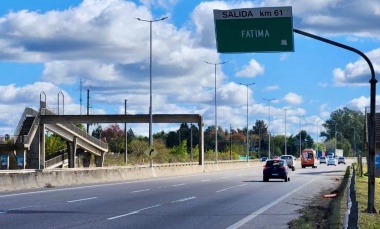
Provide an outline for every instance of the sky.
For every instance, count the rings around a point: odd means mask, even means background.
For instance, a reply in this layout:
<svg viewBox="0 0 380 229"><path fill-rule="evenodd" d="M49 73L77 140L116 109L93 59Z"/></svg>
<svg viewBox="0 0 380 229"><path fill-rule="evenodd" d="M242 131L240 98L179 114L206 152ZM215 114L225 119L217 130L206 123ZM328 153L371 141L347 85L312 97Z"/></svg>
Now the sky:
<svg viewBox="0 0 380 229"><path fill-rule="evenodd" d="M227 130L247 127L251 129L257 120L264 120L273 135L297 135L300 129L305 130L316 141L322 141L317 134L324 130L322 124L329 119L332 112L344 107L364 113L370 102L370 70L364 59L352 52L294 33L294 52L244 53L217 53L213 10L292 6L293 28L323 37L355 48L366 54L372 63L377 77L380 70L380 0L267 0L245 1L149 0L68 0L62 1L40 0L20 0L15 1L0 1L0 123L0 136L7 134L13 135L25 107L39 109L40 98L46 100L48 108L57 113L58 109L65 114L87 114L87 89L90 96L90 114L124 114L127 99L127 114L149 114L150 97L150 23L135 19L154 20L167 17L167 19L152 23L152 114L199 114L203 116L205 128L215 125L215 111L217 111L217 125ZM149 124L129 124L136 135L148 136ZM153 124L153 132L178 130L180 124ZM225 63L214 66L206 63ZM110 124L102 124L104 128Z"/></svg>

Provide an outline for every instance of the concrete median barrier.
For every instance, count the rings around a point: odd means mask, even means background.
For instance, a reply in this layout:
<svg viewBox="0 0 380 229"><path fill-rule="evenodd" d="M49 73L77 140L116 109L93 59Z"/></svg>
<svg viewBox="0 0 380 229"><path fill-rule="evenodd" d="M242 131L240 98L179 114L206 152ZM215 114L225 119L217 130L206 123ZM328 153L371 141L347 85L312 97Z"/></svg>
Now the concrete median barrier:
<svg viewBox="0 0 380 229"><path fill-rule="evenodd" d="M195 163L156 164L151 167L148 165L122 167L85 168L65 169L26 170L13 171L15 170L0 171L0 192L7 192L40 188L48 188L90 184L122 181L147 179L186 175L204 173L216 172L226 170L242 169L262 166L264 163L257 160L253 160L249 162L243 161L231 161L207 162L203 165L199 165Z"/></svg>

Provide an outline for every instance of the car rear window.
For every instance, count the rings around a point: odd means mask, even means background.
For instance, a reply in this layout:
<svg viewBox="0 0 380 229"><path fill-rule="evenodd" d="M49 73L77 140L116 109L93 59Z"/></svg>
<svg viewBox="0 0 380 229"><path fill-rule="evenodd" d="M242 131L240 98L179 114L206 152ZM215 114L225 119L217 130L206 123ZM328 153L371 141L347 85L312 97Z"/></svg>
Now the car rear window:
<svg viewBox="0 0 380 229"><path fill-rule="evenodd" d="M290 156L281 156L281 159L292 159L292 157Z"/></svg>
<svg viewBox="0 0 380 229"><path fill-rule="evenodd" d="M266 165L267 167L282 166L284 165L284 161L280 160L274 160L270 161L267 161Z"/></svg>

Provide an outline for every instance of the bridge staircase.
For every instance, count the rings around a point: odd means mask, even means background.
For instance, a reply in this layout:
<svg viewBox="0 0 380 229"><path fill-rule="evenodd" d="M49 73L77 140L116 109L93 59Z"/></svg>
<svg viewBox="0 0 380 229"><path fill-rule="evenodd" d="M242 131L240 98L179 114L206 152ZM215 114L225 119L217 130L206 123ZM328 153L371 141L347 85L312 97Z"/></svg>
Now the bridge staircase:
<svg viewBox="0 0 380 229"><path fill-rule="evenodd" d="M87 152L99 157L103 157L104 152L108 152L108 144L99 140L71 123L56 123L52 124L44 124L45 129L48 130L64 139L74 145L74 149L80 148ZM15 142L15 146L27 150L37 147L39 153L39 147L37 146L39 142L38 131L40 127L40 115L56 115L52 112L45 108L38 112L31 108L25 108L24 112L16 129L15 136L17 136ZM46 158L44 167L47 168L61 167L67 165L68 156L67 152L52 158ZM10 163L14 164L16 159L15 153L11 153L14 155L10 157ZM75 151L72 156L75 157ZM36 167L35 165L31 167Z"/></svg>

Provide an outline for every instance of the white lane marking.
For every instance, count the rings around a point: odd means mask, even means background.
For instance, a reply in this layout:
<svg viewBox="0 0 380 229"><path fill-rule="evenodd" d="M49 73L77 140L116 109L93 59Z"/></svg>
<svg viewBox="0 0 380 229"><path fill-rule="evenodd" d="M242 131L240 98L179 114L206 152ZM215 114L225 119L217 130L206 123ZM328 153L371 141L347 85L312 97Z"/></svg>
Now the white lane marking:
<svg viewBox="0 0 380 229"><path fill-rule="evenodd" d="M37 207L41 205L30 205L32 206L27 206L23 207L15 208L2 211L0 211L0 214L4 214L10 212L11 211L24 209L28 208Z"/></svg>
<svg viewBox="0 0 380 229"><path fill-rule="evenodd" d="M157 205L151 206L137 210L133 211L129 213L113 217L107 218L107 220L111 220L127 216L135 214L137 214L142 211L149 209L155 208L161 206L161 204L159 204Z"/></svg>
<svg viewBox="0 0 380 229"><path fill-rule="evenodd" d="M217 192L221 192L231 189L239 187L245 186L248 184L242 184L240 185L234 186L223 189L216 191Z"/></svg>
<svg viewBox="0 0 380 229"><path fill-rule="evenodd" d="M180 183L182 184L177 184L171 186L174 187L186 185L185 183Z"/></svg>
<svg viewBox="0 0 380 229"><path fill-rule="evenodd" d="M277 199L271 203L265 206L254 212L248 216L244 218L236 223L228 227L227 229L234 229L238 228L254 218L270 208L277 204L291 195L296 192L318 179L320 177L316 177L305 184L301 186L289 193Z"/></svg>
<svg viewBox="0 0 380 229"><path fill-rule="evenodd" d="M222 177L222 179L225 179L230 177L228 176L224 176L226 177Z"/></svg>
<svg viewBox="0 0 380 229"><path fill-rule="evenodd" d="M69 203L77 202L89 200L95 199L98 197L89 197L91 198L86 198L74 200L66 201Z"/></svg>
<svg viewBox="0 0 380 229"><path fill-rule="evenodd" d="M157 189L166 188L179 186L186 185L185 183L180 183L182 184L178 184L163 186L157 187Z"/></svg>
<svg viewBox="0 0 380 229"><path fill-rule="evenodd" d="M133 191L130 193L136 193L148 191L151 189L142 189L144 190L139 190Z"/></svg>
<svg viewBox="0 0 380 229"><path fill-rule="evenodd" d="M191 197L185 198L173 201L170 203L174 203L187 201L193 199L197 198L193 196Z"/></svg>
<svg viewBox="0 0 380 229"><path fill-rule="evenodd" d="M211 180L209 179L204 179L206 180L201 180L201 182L206 182Z"/></svg>
<svg viewBox="0 0 380 229"><path fill-rule="evenodd" d="M71 190L87 189L91 188L104 187L119 185L132 184L137 183L148 182L166 180L176 179L179 177L174 177L154 178L150 179L136 180L132 181L118 182L106 184L100 184L81 186L77 187L65 188L61 188L45 190L33 191L18 193L2 195L0 195L0 198L12 197L19 196L35 194L64 191ZM181 177L194 177L203 176L206 174L202 173L197 173L199 174L184 175ZM253 168L244 168L240 169L237 170L244 170L251 169ZM205 180L208 181L210 180Z"/></svg>

